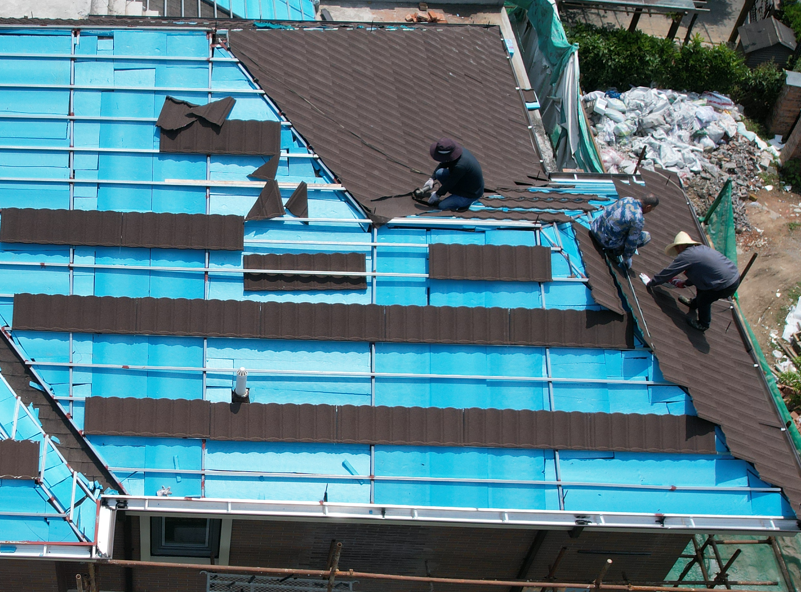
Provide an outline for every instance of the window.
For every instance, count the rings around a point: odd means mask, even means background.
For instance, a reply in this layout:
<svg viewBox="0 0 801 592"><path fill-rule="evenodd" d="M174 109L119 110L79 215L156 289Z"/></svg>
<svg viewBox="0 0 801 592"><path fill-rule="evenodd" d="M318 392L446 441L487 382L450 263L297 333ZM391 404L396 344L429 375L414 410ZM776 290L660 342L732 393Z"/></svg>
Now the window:
<svg viewBox="0 0 801 592"><path fill-rule="evenodd" d="M182 557L219 558L220 546L221 519L213 519L176 517L152 517L150 521L151 549L151 556L175 556Z"/></svg>

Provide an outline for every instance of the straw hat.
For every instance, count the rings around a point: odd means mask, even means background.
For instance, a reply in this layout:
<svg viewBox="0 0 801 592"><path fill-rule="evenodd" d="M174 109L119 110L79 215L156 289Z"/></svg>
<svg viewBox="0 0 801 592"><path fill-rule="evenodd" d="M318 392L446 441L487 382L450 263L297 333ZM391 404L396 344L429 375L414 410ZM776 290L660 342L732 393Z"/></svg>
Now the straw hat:
<svg viewBox="0 0 801 592"><path fill-rule="evenodd" d="M689 234L681 230L676 236L673 242L666 247L664 251L666 255L673 257L677 255L676 247L684 245L697 245L702 244L697 241L693 240L689 235Z"/></svg>

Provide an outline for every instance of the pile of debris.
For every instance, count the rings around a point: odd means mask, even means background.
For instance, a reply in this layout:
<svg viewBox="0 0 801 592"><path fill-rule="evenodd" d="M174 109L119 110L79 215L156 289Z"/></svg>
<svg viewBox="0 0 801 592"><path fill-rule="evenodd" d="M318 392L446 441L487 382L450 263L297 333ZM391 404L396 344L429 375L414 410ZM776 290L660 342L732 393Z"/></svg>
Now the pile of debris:
<svg viewBox="0 0 801 592"><path fill-rule="evenodd" d="M683 93L667 90L638 87L624 93L595 91L583 97L605 168L610 173L633 174L641 155L641 168L652 169L656 166L678 173L699 213L703 213L722 187L728 177L732 178L736 228L738 232L750 230L745 208L748 194L762 188L761 172L769 169L779 154L775 147L767 144L745 128L740 108L727 97L718 93Z"/></svg>

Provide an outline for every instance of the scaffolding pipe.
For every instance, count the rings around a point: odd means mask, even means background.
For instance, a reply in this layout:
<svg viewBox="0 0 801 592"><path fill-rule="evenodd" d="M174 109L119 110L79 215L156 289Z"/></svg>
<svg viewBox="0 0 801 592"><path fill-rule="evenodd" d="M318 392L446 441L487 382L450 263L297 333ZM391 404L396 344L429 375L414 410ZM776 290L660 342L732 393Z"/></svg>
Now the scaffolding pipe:
<svg viewBox="0 0 801 592"><path fill-rule="evenodd" d="M588 590L603 590L629 592L676 592L673 587L622 584L546 582L519 580L501 580L449 578L426 576L410 576L364 572L359 572L352 570L336 570L335 576L349 578L436 584L448 584L470 586L515 587L529 587ZM212 571L222 573L243 573L267 575L300 576L312 577L324 579L331 575L331 570L318 570L233 566L211 566L199 564L175 563L105 559L98 559L97 564L134 568L139 567ZM708 588L684 588L681 592L708 592ZM747 590L742 592L756 592Z"/></svg>

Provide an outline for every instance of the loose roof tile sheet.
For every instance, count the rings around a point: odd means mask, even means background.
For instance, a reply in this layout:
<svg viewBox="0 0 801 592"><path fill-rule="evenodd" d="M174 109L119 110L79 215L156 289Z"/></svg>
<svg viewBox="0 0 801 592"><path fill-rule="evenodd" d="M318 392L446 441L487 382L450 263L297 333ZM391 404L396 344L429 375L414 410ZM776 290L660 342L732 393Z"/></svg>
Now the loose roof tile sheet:
<svg viewBox="0 0 801 592"><path fill-rule="evenodd" d="M449 135L467 147L481 163L488 191L515 188L516 180L533 185L544 183L544 174L528 128L529 122L497 27L438 27L434 30L338 29L320 31L286 30L239 30L229 32L231 51L244 63L261 86L359 202L379 221L419 213L418 205L408 196L372 202L382 196L405 194L428 179L436 164L428 155L428 146L440 137Z"/></svg>
<svg viewBox="0 0 801 592"><path fill-rule="evenodd" d="M227 250L241 251L244 246L244 220L241 216L142 212L125 212L86 210L61 210L4 208L0 220L0 242L10 243L156 248Z"/></svg>
<svg viewBox="0 0 801 592"><path fill-rule="evenodd" d="M347 275L347 272L355 272L366 273L366 256L362 253L302 253L300 254L252 254L244 256L244 268L258 270L308 271L308 274L246 273L244 277L244 290L249 291L342 290L362 290L367 288L366 276ZM315 271L335 272L340 271L343 275L315 275Z"/></svg>
<svg viewBox="0 0 801 592"><path fill-rule="evenodd" d="M522 282L547 282L552 280L551 259L551 249L547 247L510 246L506 245L468 245L435 243L429 246L429 277L433 279L476 280Z"/></svg>
<svg viewBox="0 0 801 592"><path fill-rule="evenodd" d="M39 455L40 447L38 443L26 440L17 441L9 439L0 440L0 479L15 479L32 480L37 478L39 473Z"/></svg>
<svg viewBox="0 0 801 592"><path fill-rule="evenodd" d="M753 463L762 480L782 487L797 514L801 514L801 469L796 455L768 389L747 349L748 345L727 302L719 300L713 307L712 325L704 334L693 329L685 321L686 308L677 303L676 296L691 292L657 287L651 294L637 277L640 272L652 277L672 261L663 251L679 231L687 231L694 240L704 240L683 190L673 180L659 173L641 171L645 186L634 184L620 189L637 197L651 191L660 197L660 205L647 217L646 227L652 235L652 243L639 250L631 275L632 294L629 281L619 269L615 270L617 278L658 361L663 374L669 380L688 388L699 417L721 426L731 453L737 458Z"/></svg>
<svg viewBox="0 0 801 592"><path fill-rule="evenodd" d="M693 416L621 414L518 410L403 407L380 406L212 403L208 401L166 400L106 397L91 397L86 401L85 432L91 435L113 435L202 438L239 441L345 443L427 446L458 446L529 449L587 450L707 454L715 454L715 428L713 424Z"/></svg>
<svg viewBox="0 0 801 592"><path fill-rule="evenodd" d="M109 334L165 335L307 340L550 346L633 349L633 324L630 317L622 317L609 311L505 308L341 304L152 298L127 298L33 294L18 294L14 296L13 325L14 330L28 330Z"/></svg>
<svg viewBox="0 0 801 592"><path fill-rule="evenodd" d="M159 150L163 153L213 154L225 154L270 156L280 154L280 143L281 125L277 121L260 121L228 120L220 127L199 118L189 125L177 130L161 130Z"/></svg>
<svg viewBox="0 0 801 592"><path fill-rule="evenodd" d="M587 228L574 222L573 227L581 253L583 262L588 278L588 285L595 301L606 308L622 315L625 314L616 284L611 273L605 256L600 246L592 238Z"/></svg>

